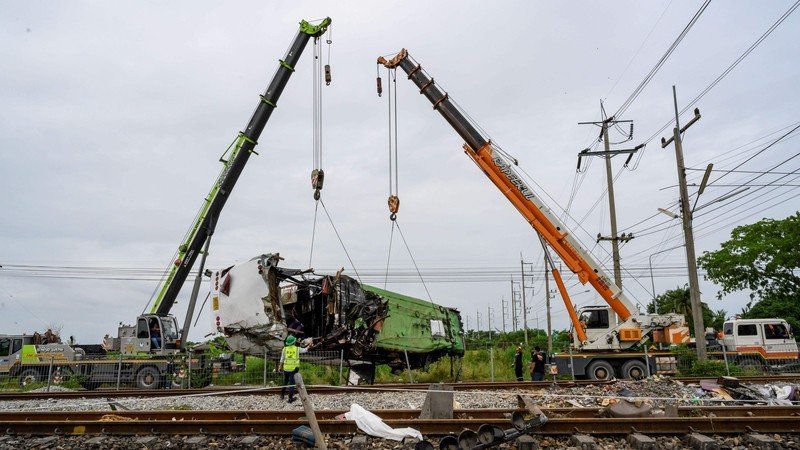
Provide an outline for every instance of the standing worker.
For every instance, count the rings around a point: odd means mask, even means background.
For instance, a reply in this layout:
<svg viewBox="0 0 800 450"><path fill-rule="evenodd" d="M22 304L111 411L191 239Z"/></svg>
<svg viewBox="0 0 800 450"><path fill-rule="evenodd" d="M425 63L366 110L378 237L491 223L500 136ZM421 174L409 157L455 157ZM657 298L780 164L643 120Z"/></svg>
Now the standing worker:
<svg viewBox="0 0 800 450"><path fill-rule="evenodd" d="M539 346L535 346L533 351L531 355L532 356L531 361L529 365L531 376L531 381L543 381L545 373L545 359L543 355Z"/></svg>
<svg viewBox="0 0 800 450"><path fill-rule="evenodd" d="M300 359L299 355L308 351L312 347L296 347L296 336L290 335L286 338L284 347L282 350L278 370L283 370L284 378L280 398L284 399L287 386L289 391L288 403L292 403L296 400L295 395L295 385L294 376L299 370Z"/></svg>
<svg viewBox="0 0 800 450"><path fill-rule="evenodd" d="M514 364L514 369L515 373L516 381L524 381L523 374L523 350L521 346L518 346L516 350Z"/></svg>

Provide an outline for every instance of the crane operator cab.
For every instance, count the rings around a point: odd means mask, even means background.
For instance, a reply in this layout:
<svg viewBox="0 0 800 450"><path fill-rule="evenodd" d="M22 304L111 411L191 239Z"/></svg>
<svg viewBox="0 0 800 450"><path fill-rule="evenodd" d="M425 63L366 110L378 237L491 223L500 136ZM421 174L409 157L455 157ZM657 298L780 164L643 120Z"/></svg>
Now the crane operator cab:
<svg viewBox="0 0 800 450"><path fill-rule="evenodd" d="M611 327L615 326L614 322L613 310L607 306L588 306L578 310L581 326L584 328L587 338L590 342L607 333ZM578 342L577 334L574 338L576 347L580 347L582 343Z"/></svg>
<svg viewBox="0 0 800 450"><path fill-rule="evenodd" d="M118 348L112 348L126 355L133 355L143 353L162 355L169 355L177 353L181 348L176 319L173 315L161 316L154 314L143 314L138 317L135 325L120 325L118 332Z"/></svg>

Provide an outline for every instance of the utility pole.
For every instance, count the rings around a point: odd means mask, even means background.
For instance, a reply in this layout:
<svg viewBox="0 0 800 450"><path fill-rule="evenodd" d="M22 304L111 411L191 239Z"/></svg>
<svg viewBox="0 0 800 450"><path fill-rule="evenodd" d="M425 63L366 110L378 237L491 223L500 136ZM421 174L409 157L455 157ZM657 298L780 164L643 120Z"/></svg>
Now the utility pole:
<svg viewBox="0 0 800 450"><path fill-rule="evenodd" d="M480 311L476 311L476 318L477 326L476 324L478 335L479 336L480 336L481 326L481 318Z"/></svg>
<svg viewBox="0 0 800 450"><path fill-rule="evenodd" d="M511 302L510 306L511 312L511 326L512 332L517 331L517 318L516 293L515 291L513 278L512 276L511 283Z"/></svg>
<svg viewBox="0 0 800 450"><path fill-rule="evenodd" d="M553 339L552 338L551 311L549 282L548 267L547 255L545 250L543 257L544 257L544 270L545 284L546 306L547 334L547 354L550 355L552 354Z"/></svg>
<svg viewBox="0 0 800 450"><path fill-rule="evenodd" d="M489 306L487 306L487 327L490 343L492 340L492 308Z"/></svg>
<svg viewBox="0 0 800 450"><path fill-rule="evenodd" d="M700 294L692 224L692 211L689 199L681 138L681 134L700 118L699 109L695 109L695 117L681 129L680 125L676 89L673 85L673 94L676 124L673 130L673 137L668 140L662 138L662 148L666 147L670 142L674 141L679 185L681 214L686 252L689 279L691 304L698 361L707 361L706 351L705 332Z"/></svg>
<svg viewBox="0 0 800 450"><path fill-rule="evenodd" d="M599 122L580 122L579 125L591 124L602 128L598 139L604 142L604 151L597 151L593 152L588 148L578 153L578 163L577 170L580 171L582 156L599 156L605 159L608 198L609 202L609 213L611 228L611 235L607 237L602 236L598 232L597 241L612 241L612 254L615 283L620 290L622 289L622 281L619 248L619 241L627 242L635 237L631 234L623 234L618 237L613 177L611 163L611 157L621 154L628 154L625 164L626 167L635 153L645 145L641 144L631 149L610 150L609 127L622 123L630 123L630 133L624 142L632 140L633 130L633 120L616 120L614 116L607 118L601 101L601 108L603 120ZM619 323L615 313L615 323Z"/></svg>
<svg viewBox="0 0 800 450"><path fill-rule="evenodd" d="M501 310L502 314L501 319L502 317L502 329L503 333L506 333L506 302L502 296L501 298Z"/></svg>
<svg viewBox="0 0 800 450"><path fill-rule="evenodd" d="M528 346L527 308L525 290L525 286L524 279L525 281L524 262L522 257L522 253L520 253L521 271L521 281L522 303L523 320L524 338L525 346Z"/></svg>

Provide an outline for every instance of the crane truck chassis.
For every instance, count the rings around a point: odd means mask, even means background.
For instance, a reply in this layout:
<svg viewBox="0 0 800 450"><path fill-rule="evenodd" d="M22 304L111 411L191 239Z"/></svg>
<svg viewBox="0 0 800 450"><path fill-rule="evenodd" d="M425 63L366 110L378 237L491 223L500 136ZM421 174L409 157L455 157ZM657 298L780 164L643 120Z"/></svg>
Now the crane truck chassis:
<svg viewBox="0 0 800 450"><path fill-rule="evenodd" d="M22 387L44 382L58 384L73 381L88 390L96 389L102 384L118 384L122 386L133 386L143 389L151 389L171 386L174 372L179 363L173 359L161 358L122 358L120 354L116 359L107 353L102 345L78 345L59 342L38 343L35 335L0 335L0 376L18 379Z"/></svg>

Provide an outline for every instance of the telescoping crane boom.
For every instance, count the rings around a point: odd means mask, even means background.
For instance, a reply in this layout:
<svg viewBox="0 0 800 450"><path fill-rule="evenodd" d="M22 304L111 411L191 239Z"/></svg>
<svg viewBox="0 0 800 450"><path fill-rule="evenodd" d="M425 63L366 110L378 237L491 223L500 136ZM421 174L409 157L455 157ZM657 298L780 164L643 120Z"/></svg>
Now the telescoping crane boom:
<svg viewBox="0 0 800 450"><path fill-rule="evenodd" d="M176 349L181 343L177 335L175 320L169 313L198 256L203 252L203 247L213 233L221 212L251 154L256 153L254 149L262 132L271 116L286 85L289 80L302 53L310 39L323 35L331 23L331 18L325 18L320 23L312 24L304 20L300 22L298 31L267 88L264 94L259 96L259 102L245 127L220 159L223 167L178 250L159 288L149 314L144 314L138 318L136 338L147 337L149 343L150 333L156 323L160 325L160 338L164 340L160 350ZM140 342L139 349L147 348L148 344ZM150 353L158 350L150 347Z"/></svg>
<svg viewBox="0 0 800 450"><path fill-rule="evenodd" d="M390 69L401 68L420 90L433 106L465 141L464 151L483 171L492 182L524 217L570 270L576 274L581 283L589 283L620 318L620 322L616 324L609 320L609 311L605 311L604 327L602 317L579 317L568 297L563 297L577 335L575 345L584 350L616 350L629 348L644 341L652 331L661 331L652 337L654 341L666 343L685 341L688 337L684 316L673 314L664 315L642 314L608 276L591 254L584 249L563 223L514 170L512 165L517 163L506 156L466 118L446 93L441 91L419 64L411 58L406 50L402 49L398 54L389 60L379 56L378 63ZM564 294L563 282L559 282L559 290Z"/></svg>

